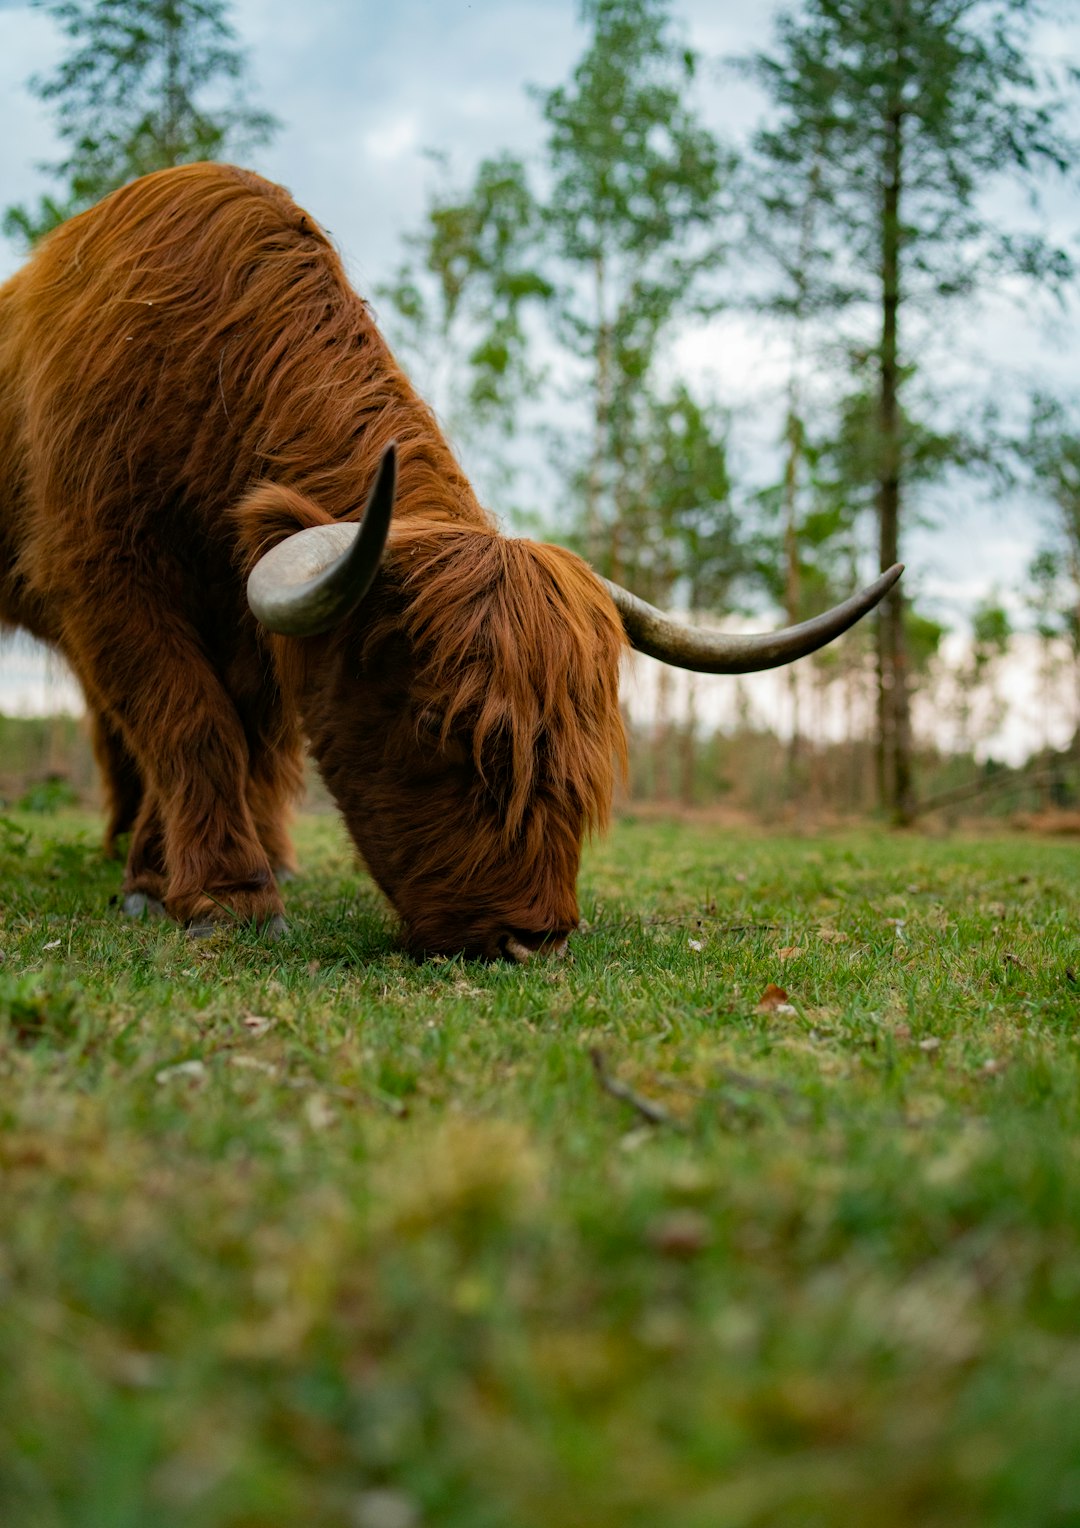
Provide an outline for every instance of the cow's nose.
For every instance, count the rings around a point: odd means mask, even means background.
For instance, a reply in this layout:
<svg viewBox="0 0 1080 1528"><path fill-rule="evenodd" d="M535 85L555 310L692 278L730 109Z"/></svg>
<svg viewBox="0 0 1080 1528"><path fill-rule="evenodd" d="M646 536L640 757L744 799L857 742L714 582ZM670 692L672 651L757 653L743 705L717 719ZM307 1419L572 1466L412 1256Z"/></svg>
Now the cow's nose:
<svg viewBox="0 0 1080 1528"><path fill-rule="evenodd" d="M499 938L499 949L504 958L519 963L525 963L539 955L561 957L567 954L569 929L562 929L538 931L515 929L505 931Z"/></svg>

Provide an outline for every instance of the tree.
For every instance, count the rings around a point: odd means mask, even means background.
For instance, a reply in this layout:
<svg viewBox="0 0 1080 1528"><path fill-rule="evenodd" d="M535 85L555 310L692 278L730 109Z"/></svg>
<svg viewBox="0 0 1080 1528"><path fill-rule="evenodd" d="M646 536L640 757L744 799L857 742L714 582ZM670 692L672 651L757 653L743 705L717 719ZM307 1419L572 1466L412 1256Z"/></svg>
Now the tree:
<svg viewBox="0 0 1080 1528"><path fill-rule="evenodd" d="M1027 439L1022 443L1021 453L1031 473L1034 488L1051 508L1044 540L1029 569L1029 586L1039 635L1044 646L1044 665L1048 664L1052 645L1067 643L1076 685L1076 729L1080 734L1080 417L1053 399L1039 394L1034 400Z"/></svg>
<svg viewBox="0 0 1080 1528"><path fill-rule="evenodd" d="M624 542L634 504L631 467L635 438L648 431L647 402L660 340L676 318L692 310L701 275L716 266L719 250L713 230L729 161L689 104L698 59L675 35L668 0L582 0L582 14L592 35L570 81L540 98L548 128L546 221L552 252L560 267L556 310L559 339L579 363L591 419L591 442L580 478L583 548L592 561L616 580L636 554Z"/></svg>
<svg viewBox="0 0 1080 1528"><path fill-rule="evenodd" d="M492 455L491 432L509 437L517 421L522 401L536 394L542 375L530 356L527 310L550 300L553 286L539 271L542 212L533 197L524 163L510 154L501 154L481 162L469 187L457 189L448 182L446 158L435 156L443 178L431 196L420 229L405 238L407 254L392 281L376 290L391 306L395 343L424 375L425 388L458 440L483 439Z"/></svg>
<svg viewBox="0 0 1080 1528"><path fill-rule="evenodd" d="M272 116L245 103L241 86L245 62L226 17L226 0L48 0L45 6L73 46L52 77L31 79L30 88L41 100L54 105L57 129L67 157L43 168L64 187L54 196L44 196L36 210L14 205L4 214L4 232L31 242L114 189L149 171L201 159L215 159L265 142L278 124ZM215 87L228 85L228 103L213 101Z"/></svg>
<svg viewBox="0 0 1080 1528"><path fill-rule="evenodd" d="M1005 707L998 690L1001 664L1008 652L1013 633L1008 613L995 596L987 596L980 601L972 615L970 644L964 658L957 662L952 672L959 749L967 754L973 752L977 735L989 736L998 730L1004 719Z"/></svg>
<svg viewBox="0 0 1080 1528"><path fill-rule="evenodd" d="M1063 128L1064 101L1028 57L1029 32L1041 9L1036 0L807 0L801 10L778 18L774 50L755 59L753 69L773 100L775 142L813 146L820 196L829 206L829 219L817 219L816 233L828 255L829 289L820 291L819 311L877 312L876 334L862 336L862 352L873 359L875 415L872 450L879 557L882 569L898 559L905 513L905 412L901 401L915 351L916 319L924 321L923 343L946 305L976 297L993 278L1008 274L1033 285L1059 286L1073 276L1069 257L1036 234L1001 228L984 213L983 193L994 181L1011 174L1030 189L1043 169L1065 172L1078 162L1077 146ZM914 801L903 593L898 586L881 606L877 643L880 794L896 821L908 820Z"/></svg>
<svg viewBox="0 0 1080 1528"><path fill-rule="evenodd" d="M462 436L496 426L508 436L543 380L531 349L541 317L557 386L560 424L566 420L565 393L586 398L591 428L586 443L559 427L558 471L571 511L560 531L604 571L623 578L632 570L658 598L687 578L691 545L701 553L695 593L719 587L703 528L672 530L669 491L687 494L695 506L716 505L719 476L727 499L726 458L718 422L677 383L656 381L662 337L699 304L702 279L718 259L713 226L729 161L687 104L697 60L675 37L668 0L583 0L590 39L569 83L538 97L549 131L545 156L534 173L511 155L484 160L464 192L442 187L435 195L394 282L381 292L392 306L395 337L432 378L453 367L436 392ZM664 469L681 434L684 448L675 477ZM701 475L691 490L684 479L688 463Z"/></svg>
<svg viewBox="0 0 1080 1528"><path fill-rule="evenodd" d="M738 515L732 503L724 420L716 409L697 400L685 383L676 384L667 394L647 396L623 463L625 503L621 532L625 561L621 574L636 592L665 608L681 602L691 611L727 606L732 588L751 571ZM653 727L653 792L660 800L671 797L670 752L671 669L662 665L656 670L656 694ZM681 796L686 804L692 804L695 772L695 675L685 676L685 712L681 728Z"/></svg>

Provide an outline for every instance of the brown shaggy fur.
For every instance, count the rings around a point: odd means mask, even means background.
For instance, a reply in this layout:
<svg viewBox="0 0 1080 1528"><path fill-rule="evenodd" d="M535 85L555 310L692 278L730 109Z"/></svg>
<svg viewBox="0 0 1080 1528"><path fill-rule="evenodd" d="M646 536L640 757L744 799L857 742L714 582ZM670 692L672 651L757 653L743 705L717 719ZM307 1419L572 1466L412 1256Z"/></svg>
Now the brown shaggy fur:
<svg viewBox="0 0 1080 1528"><path fill-rule="evenodd" d="M413 948L497 955L506 934L536 946L577 923L575 884L582 835L605 820L623 738L616 696L622 629L610 600L585 564L559 548L503 538L476 499L430 412L408 385L323 231L279 187L231 166L193 165L144 177L60 228L0 292L0 621L22 626L62 650L83 684L110 798L109 839L132 830L124 889L158 896L181 922L231 912L263 922L282 909L274 873L291 864L286 812L299 784L303 732L372 872L400 913ZM359 515L383 451L392 439L398 448L398 492L392 536L379 576L362 609L328 636L292 640L261 633L245 605L244 576L261 553L298 528Z"/></svg>

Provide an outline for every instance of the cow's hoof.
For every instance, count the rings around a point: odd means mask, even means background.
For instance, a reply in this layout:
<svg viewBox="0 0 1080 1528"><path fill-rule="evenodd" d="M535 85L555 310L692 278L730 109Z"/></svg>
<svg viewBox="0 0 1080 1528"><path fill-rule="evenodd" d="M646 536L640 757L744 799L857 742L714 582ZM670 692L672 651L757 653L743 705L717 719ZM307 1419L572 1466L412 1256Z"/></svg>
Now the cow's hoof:
<svg viewBox="0 0 1080 1528"><path fill-rule="evenodd" d="M262 928L261 932L270 939L275 941L286 935L290 929L285 917L280 914L272 916Z"/></svg>
<svg viewBox="0 0 1080 1528"><path fill-rule="evenodd" d="M157 920L165 918L166 914L163 902L144 892L135 891L127 894L122 901L122 911L125 916L134 919L144 918Z"/></svg>

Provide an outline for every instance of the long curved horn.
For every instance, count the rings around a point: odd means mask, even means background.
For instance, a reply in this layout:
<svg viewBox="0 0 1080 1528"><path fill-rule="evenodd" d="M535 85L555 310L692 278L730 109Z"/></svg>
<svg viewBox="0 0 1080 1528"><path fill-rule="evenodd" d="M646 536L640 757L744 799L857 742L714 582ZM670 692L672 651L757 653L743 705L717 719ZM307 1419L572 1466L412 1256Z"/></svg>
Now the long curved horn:
<svg viewBox="0 0 1080 1528"><path fill-rule="evenodd" d="M315 635L329 631L360 605L378 570L392 517L396 483L396 450L393 442L385 449L360 523L345 522L309 527L286 538L259 559L248 576L247 603L258 621L272 632L293 636Z"/></svg>
<svg viewBox="0 0 1080 1528"><path fill-rule="evenodd" d="M673 666L712 674L739 674L779 667L813 652L835 639L877 605L901 576L905 566L897 563L869 586L832 609L808 621L774 633L732 636L692 626L664 613L609 580L602 580L618 609L632 647Z"/></svg>

